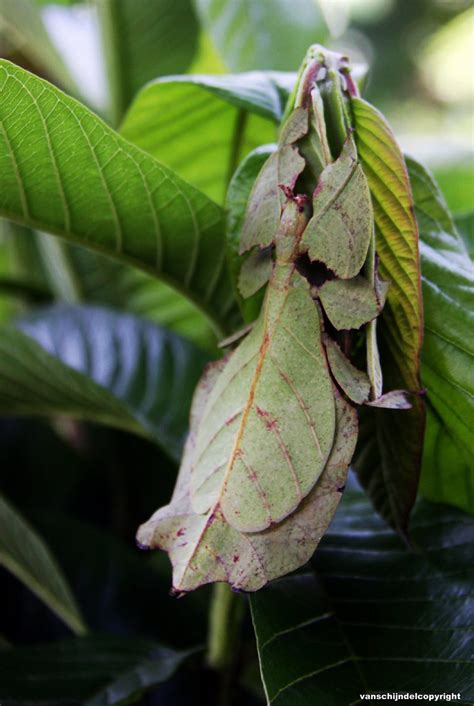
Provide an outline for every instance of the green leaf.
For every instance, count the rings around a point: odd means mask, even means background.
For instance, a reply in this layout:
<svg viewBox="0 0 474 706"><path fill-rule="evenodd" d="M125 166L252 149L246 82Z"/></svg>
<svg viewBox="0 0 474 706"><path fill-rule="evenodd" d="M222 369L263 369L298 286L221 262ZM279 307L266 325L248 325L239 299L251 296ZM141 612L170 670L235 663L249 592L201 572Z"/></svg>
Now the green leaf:
<svg viewBox="0 0 474 706"><path fill-rule="evenodd" d="M140 92L130 108L121 127L121 134L174 170L182 177L219 202L223 201L228 183L235 169L244 156L254 148L275 138L275 124L281 120L286 100L295 78L294 74L270 72L250 72L252 73L220 76L172 76L152 82Z"/></svg>
<svg viewBox="0 0 474 706"><path fill-rule="evenodd" d="M425 333L422 361L422 381L427 391L428 421L424 453L421 491L432 500L448 502L474 512L474 442L472 432L474 425L474 382L472 373L474 361L474 315L472 304L474 297L474 267L456 230L444 200L430 174L419 164L412 159L407 160L415 203L415 211L420 230L424 304L425 308Z"/></svg>
<svg viewBox="0 0 474 706"><path fill-rule="evenodd" d="M461 214L456 214L454 217L456 227L462 237L467 250L472 260L474 259L474 211Z"/></svg>
<svg viewBox="0 0 474 706"><path fill-rule="evenodd" d="M290 3L285 0L272 0L272 2L260 2L260 0L195 0L195 4L204 29L209 33L225 62L233 72L251 69L293 70L300 65L302 53L307 46L316 42L324 42L328 35L328 31L318 5L312 0L294 0Z"/></svg>
<svg viewBox="0 0 474 706"><path fill-rule="evenodd" d="M40 12L35 3L28 0L0 0L0 34L4 35L9 44L45 72L46 76L70 92L77 93L77 88L56 48L52 42L42 20Z"/></svg>
<svg viewBox="0 0 474 706"><path fill-rule="evenodd" d="M250 597L251 606L267 703L273 706L310 706L320 703L342 706L362 702L360 694L382 692L412 693L461 692L460 703L469 704L474 699L472 651L473 615L469 585L473 578L472 553L474 546L474 523L462 513L426 503L420 504L412 520L412 539L416 553L408 549L376 516L360 492L348 494L314 558L313 569L281 579Z"/></svg>
<svg viewBox="0 0 474 706"><path fill-rule="evenodd" d="M403 389L417 392L420 388L419 369L423 322L418 245L418 229L413 213L413 200L403 156L384 117L373 106L358 98L353 98L352 103L357 149L371 192L376 230L376 244L381 276L390 283L385 309L378 323L381 358L386 389ZM355 460L355 467L361 481L368 491L376 508L390 524L402 532L406 532L410 512L416 498L423 441L424 413L422 398L415 397L410 410L397 411L382 409L363 410L359 444Z"/></svg>
<svg viewBox="0 0 474 706"><path fill-rule="evenodd" d="M19 648L0 651L0 698L12 706L52 706L59 703L63 706L111 706L121 704L166 681L175 673L190 653L174 651L150 640L120 636L90 636L77 639L33 647Z"/></svg>
<svg viewBox="0 0 474 706"><path fill-rule="evenodd" d="M58 564L43 540L21 515L4 497L0 495L0 563L12 573L33 592L77 634L82 634L86 629L75 600Z"/></svg>
<svg viewBox="0 0 474 706"><path fill-rule="evenodd" d="M50 85L8 62L0 61L0 84L2 91L0 110L0 171L1 177L0 214L13 220L48 231L136 266L164 279L188 296L222 328L231 327L234 299L225 259L223 211L203 194L181 180L168 169L115 133L88 110Z"/></svg>
<svg viewBox="0 0 474 706"><path fill-rule="evenodd" d="M189 406L192 394L207 357L190 343L150 323L133 316L94 307L57 306L20 320L17 325L20 330L4 325L0 341L0 411L9 414L44 415L63 415L100 422L150 436L175 458L179 458L181 447L186 430Z"/></svg>
<svg viewBox="0 0 474 706"><path fill-rule="evenodd" d="M158 3L132 0L99 0L98 6L112 101L116 118L120 119L134 96L143 85L157 76L186 71L192 61L196 51L199 27L191 0L162 0Z"/></svg>

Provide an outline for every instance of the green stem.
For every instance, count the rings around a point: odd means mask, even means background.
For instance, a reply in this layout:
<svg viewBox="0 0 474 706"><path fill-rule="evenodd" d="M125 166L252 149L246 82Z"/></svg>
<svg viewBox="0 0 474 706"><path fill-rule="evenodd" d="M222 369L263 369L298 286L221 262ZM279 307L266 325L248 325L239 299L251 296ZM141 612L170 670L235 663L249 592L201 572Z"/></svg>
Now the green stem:
<svg viewBox="0 0 474 706"><path fill-rule="evenodd" d="M235 640L235 635L233 634L235 605L237 601L237 597L226 583L217 583L214 587L209 620L208 650L207 659L209 666L217 670L225 669L231 661L233 644Z"/></svg>
<svg viewBox="0 0 474 706"><path fill-rule="evenodd" d="M129 95L126 84L126 71L123 42L121 40L122 19L120 7L120 0L96 0L104 49L110 95L110 121L113 127L118 127L127 107Z"/></svg>
<svg viewBox="0 0 474 706"><path fill-rule="evenodd" d="M220 672L221 676L219 697L217 703L221 706L227 706L231 703L233 669L239 637L240 627L243 615L244 603L240 596L232 592L228 584L224 583L218 583L214 586L209 619L207 662L210 667Z"/></svg>

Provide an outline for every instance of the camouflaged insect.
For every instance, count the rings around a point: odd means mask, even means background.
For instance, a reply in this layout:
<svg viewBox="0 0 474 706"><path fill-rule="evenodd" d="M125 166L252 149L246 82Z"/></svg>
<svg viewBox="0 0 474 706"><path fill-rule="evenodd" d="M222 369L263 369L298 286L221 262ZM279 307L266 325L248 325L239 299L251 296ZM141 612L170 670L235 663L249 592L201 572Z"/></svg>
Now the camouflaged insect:
<svg viewBox="0 0 474 706"><path fill-rule="evenodd" d="M270 580L298 568L310 558L327 527L338 504L357 439L357 416L354 403L400 408L409 407L405 393L397 390L383 396L374 324L383 307L387 286L377 276L373 214L369 189L357 153L345 104L347 90L355 90L345 57L312 46L303 65L277 147L262 168L249 199L241 237L241 254L245 256L238 286L246 298L267 284L263 305L256 323L231 354L209 367L195 393L189 435L173 499L138 530L137 539L142 547L163 549L169 553L173 566L173 589L182 593L209 582L226 581L235 589L255 591ZM357 369L345 354L351 330L366 336L367 372ZM326 116L331 114L345 134L337 155L327 136Z"/></svg>

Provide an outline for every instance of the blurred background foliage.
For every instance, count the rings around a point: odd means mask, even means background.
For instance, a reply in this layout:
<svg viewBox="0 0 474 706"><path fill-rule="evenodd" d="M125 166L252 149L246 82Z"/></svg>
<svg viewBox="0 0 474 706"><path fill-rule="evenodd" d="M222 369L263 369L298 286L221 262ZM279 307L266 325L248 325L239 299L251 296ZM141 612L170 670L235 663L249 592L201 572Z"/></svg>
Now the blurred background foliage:
<svg viewBox="0 0 474 706"><path fill-rule="evenodd" d="M147 82L161 75L215 73L260 69L296 71L309 43L319 42L350 55L353 60L369 67L364 94L387 115L404 150L432 168L471 252L473 241L471 209L474 189L473 98L474 9L470 0L153 0L97 0L93 3L70 0L0 0L0 55L48 79L84 102L117 127L137 92ZM72 586L87 622L98 631L154 637L159 624L161 640L177 648L203 641L209 592L205 589L179 603L168 597L169 569L166 556L137 557L132 542L137 525L170 497L177 466L155 445L125 433L61 419L51 423L14 418L0 421L1 491L24 513L47 540ZM23 228L2 222L0 226L0 320L4 321L49 302L92 302L130 311L187 336L212 355L215 351L215 337L204 317L187 301L148 276L73 246L58 247L55 239L41 233L21 238ZM1 569L0 597L10 610L3 614L0 631L13 644L31 644L68 635L68 629L14 578ZM191 695L204 703L209 686L192 673L188 683L169 683L146 703L191 703ZM260 694L249 625L245 626L250 642L243 658L245 704Z"/></svg>

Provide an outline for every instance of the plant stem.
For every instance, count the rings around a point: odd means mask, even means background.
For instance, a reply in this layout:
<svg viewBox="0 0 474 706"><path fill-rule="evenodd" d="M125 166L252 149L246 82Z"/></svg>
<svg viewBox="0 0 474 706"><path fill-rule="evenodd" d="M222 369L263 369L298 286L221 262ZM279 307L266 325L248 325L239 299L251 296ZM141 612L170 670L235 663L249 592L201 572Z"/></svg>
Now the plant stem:
<svg viewBox="0 0 474 706"><path fill-rule="evenodd" d="M110 121L113 127L118 126L126 110L128 101L128 95L124 62L124 48L121 39L121 32L122 20L119 0L96 0L104 49L110 95Z"/></svg>
<svg viewBox="0 0 474 706"><path fill-rule="evenodd" d="M235 640L235 618L234 614L237 601L237 597L226 583L217 583L214 587L209 620L208 648L207 659L209 666L217 670L225 669L231 661L233 644Z"/></svg>
<svg viewBox="0 0 474 706"><path fill-rule="evenodd" d="M207 656L207 662L210 667L221 673L220 691L217 703L221 706L229 706L231 699L232 678L241 621L243 616L244 602L240 596L232 592L227 583L217 583L214 587L210 611Z"/></svg>

